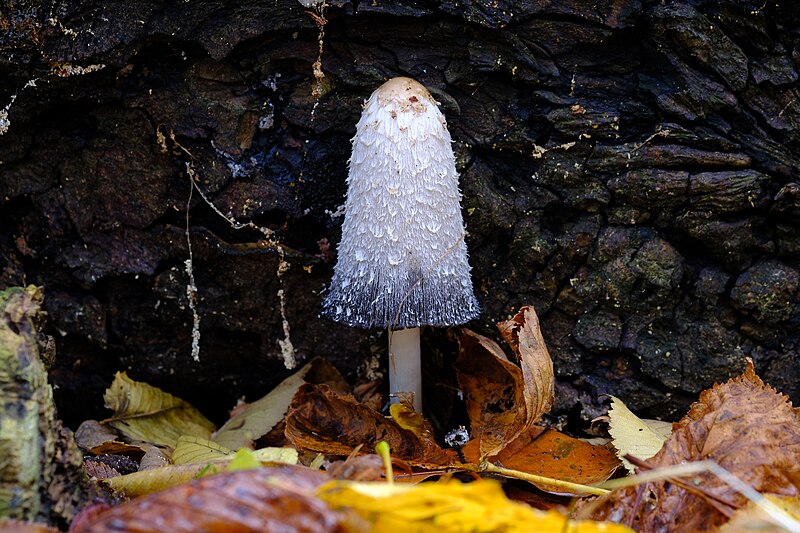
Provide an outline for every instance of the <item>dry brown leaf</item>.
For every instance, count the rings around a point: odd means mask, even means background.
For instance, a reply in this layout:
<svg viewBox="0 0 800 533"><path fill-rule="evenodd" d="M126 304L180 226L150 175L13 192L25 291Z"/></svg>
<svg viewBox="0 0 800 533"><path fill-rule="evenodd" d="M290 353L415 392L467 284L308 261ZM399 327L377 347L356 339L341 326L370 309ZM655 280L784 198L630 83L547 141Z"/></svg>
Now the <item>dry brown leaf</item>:
<svg viewBox="0 0 800 533"><path fill-rule="evenodd" d="M76 443L82 450L87 451L91 449L102 445L108 442L117 442L120 436L113 429L103 425L95 420L84 420L75 432L74 438Z"/></svg>
<svg viewBox="0 0 800 533"><path fill-rule="evenodd" d="M496 455L507 443L511 441L524 430L527 413L521 369L509 361L497 343L488 338L463 328L458 338L459 346L459 355L455 365L457 378L465 397L467 410L474 439L478 441L481 456Z"/></svg>
<svg viewBox="0 0 800 533"><path fill-rule="evenodd" d="M326 471L332 478L353 481L379 481L384 479L385 471L383 459L379 455L373 454L352 456L342 461L335 461L326 467Z"/></svg>
<svg viewBox="0 0 800 533"><path fill-rule="evenodd" d="M403 428L393 420L356 401L352 395L340 395L325 385L306 384L300 388L287 415L286 436L298 449L318 452L331 455L348 456L357 446L362 446L365 452L372 450L377 443L383 440L390 445L392 455L403 459L415 465L439 467L457 462L455 453L438 447L433 440L423 441L412 432Z"/></svg>
<svg viewBox="0 0 800 533"><path fill-rule="evenodd" d="M519 366L509 361L496 342L464 328L459 337L459 356L456 362L457 379L465 396L473 437L480 441L480 457L495 456L510 442L523 433L548 410L552 404L554 395L554 379L552 362L541 335L538 319L532 307L525 306L512 319L498 324L499 329L516 354Z"/></svg>
<svg viewBox="0 0 800 533"><path fill-rule="evenodd" d="M506 468L569 482L589 485L607 480L621 464L614 453L602 446L596 446L579 439L567 436L555 430L534 426L516 439L497 455L489 458L492 463L499 464ZM465 459L476 464L480 462L478 447L473 440L462 449ZM552 487L537 483L536 486L546 491L564 493L563 487Z"/></svg>
<svg viewBox="0 0 800 533"><path fill-rule="evenodd" d="M352 396L341 396L325 385L305 384L299 390L287 415L286 436L298 449L310 450L331 455L349 455L355 447L362 445L367 449L372 450L377 442L384 440L389 443L393 452L401 456L412 456L420 454L423 448L420 442L411 432L404 430L393 421L356 402Z"/></svg>
<svg viewBox="0 0 800 533"><path fill-rule="evenodd" d="M528 427L540 419L543 414L549 412L554 400L554 373L552 361L541 332L539 320L533 306L523 306L512 319L499 323L498 327L503 337L513 350L522 371L524 380L524 395L527 409Z"/></svg>
<svg viewBox="0 0 800 533"><path fill-rule="evenodd" d="M800 462L800 415L786 397L765 384L755 373L752 363L749 359L744 374L703 392L659 452L644 464L656 468L705 459L713 460L759 492L797 497L799 489L782 473L797 467ZM612 492L592 513L593 517L631 524L637 531L650 532L668 531L677 533L712 529L726 522L729 514L747 504L747 500L714 475L705 472L682 482L674 480L648 483Z"/></svg>
<svg viewBox="0 0 800 533"><path fill-rule="evenodd" d="M776 523L775 516L770 514L753 502L749 502L747 506L735 512L729 521L720 527L716 533L786 533L787 530ZM800 499L796 497L779 497L767 494L766 499L779 510L795 520L800 521Z"/></svg>
<svg viewBox="0 0 800 533"><path fill-rule="evenodd" d="M147 448L145 453L140 462L139 469L141 471L165 466L171 463L170 462L164 450L154 445L147 446Z"/></svg>
<svg viewBox="0 0 800 533"><path fill-rule="evenodd" d="M260 533L268 531L296 531L315 532L340 531L339 518L328 506L313 496L313 491L328 479L323 473L300 467L279 467L231 472L210 476L171 488L155 494L136 499L104 512L81 525L73 533L101 533L126 531L140 533L182 532L212 531L216 533Z"/></svg>

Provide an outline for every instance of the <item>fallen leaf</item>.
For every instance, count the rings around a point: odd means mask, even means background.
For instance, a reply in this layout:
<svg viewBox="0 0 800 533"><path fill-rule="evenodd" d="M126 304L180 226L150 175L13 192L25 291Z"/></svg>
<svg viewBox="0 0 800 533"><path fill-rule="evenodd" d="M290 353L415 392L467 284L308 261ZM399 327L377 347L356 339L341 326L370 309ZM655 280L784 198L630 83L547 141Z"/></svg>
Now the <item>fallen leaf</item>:
<svg viewBox="0 0 800 533"><path fill-rule="evenodd" d="M423 415L415 411L412 406L401 403L390 405L390 413L394 421L402 428L410 431L422 441L434 442L433 429L429 422L425 419Z"/></svg>
<svg viewBox="0 0 800 533"><path fill-rule="evenodd" d="M332 478L345 480L358 481L378 481L383 479L385 471L383 461L381 457L374 454L352 456L343 461L335 461L326 467L326 471Z"/></svg>
<svg viewBox="0 0 800 533"><path fill-rule="evenodd" d="M330 389L327 385L305 384L299 390L293 402L286 420L286 436L296 448L332 455L347 456L360 445L366 450L374 449L375 444L382 440L389 444L393 455L419 466L431 466L436 468L458 462L456 454L449 450L443 450L433 441L423 441L412 432L403 428L393 420L356 401L352 395L342 395Z"/></svg>
<svg viewBox="0 0 800 533"><path fill-rule="evenodd" d="M552 361L541 332L539 320L533 306L523 306L513 318L498 324L498 328L506 341L511 347L521 368L524 380L524 387L523 392L525 399L527 411L527 427L539 420L543 414L549 412L554 400L554 373Z"/></svg>
<svg viewBox="0 0 800 533"><path fill-rule="evenodd" d="M298 391L287 418L286 437L298 448L333 455L349 455L355 447L361 445L372 450L377 442L384 440L388 442L393 452L403 457L419 455L422 451L421 443L412 433L401 428L396 422L365 406L356 402L352 396L342 396L325 385L305 384Z"/></svg>
<svg viewBox="0 0 800 533"><path fill-rule="evenodd" d="M113 382L104 395L105 406L114 411L112 417L103 422L115 428L128 438L173 448L181 435L189 435L208 438L216 427L189 403L148 384L132 380L123 372L118 372Z"/></svg>
<svg viewBox="0 0 800 533"><path fill-rule="evenodd" d="M458 338L459 346L459 355L455 365L458 382L464 394L474 440L478 441L481 457L495 455L525 429L527 414L522 372L520 368L509 361L498 345L493 340L463 328Z"/></svg>
<svg viewBox="0 0 800 533"><path fill-rule="evenodd" d="M216 432L212 435L211 440L231 450L246 447L252 447L253 442L268 433L285 418L287 412L292 399L301 385L306 384L306 376L313 370L319 373L325 371L318 368L331 365L321 358L315 358L283 381L265 396L238 409L234 415Z"/></svg>
<svg viewBox="0 0 800 533"><path fill-rule="evenodd" d="M661 448L664 442L672 432L672 423L653 420L643 420L630 411L622 401L611 395L611 407L608 414L609 432L618 456L629 471L633 473L636 469L623 457L628 454L642 460L648 459L656 454Z"/></svg>
<svg viewBox="0 0 800 533"><path fill-rule="evenodd" d="M785 533L790 530L780 526L775 513L769 513L755 503L750 501L747 506L736 511L728 522L721 526L715 533ZM781 497L769 494L764 497L770 505L775 507L778 511L783 513L783 517L795 520L800 528L800 500L796 497Z"/></svg>
<svg viewBox="0 0 800 533"><path fill-rule="evenodd" d="M217 460L204 463L191 463L180 465L169 465L135 472L128 474L105 478L100 478L101 482L116 493L133 498L158 492L193 480L203 476L223 472L229 460Z"/></svg>
<svg viewBox="0 0 800 533"><path fill-rule="evenodd" d="M261 464L252 451L246 448L239 448L232 457L226 468L226 471L238 471L259 468Z"/></svg>
<svg viewBox="0 0 800 533"><path fill-rule="evenodd" d="M202 531L212 531L216 533L260 533L270 531L324 532L342 531L338 516L324 503L313 496L313 490L328 479L323 473L302 467L264 468L218 474L170 488L158 493L133 500L102 513L86 522L72 533L107 533L125 531L140 533L188 533Z"/></svg>
<svg viewBox="0 0 800 533"><path fill-rule="evenodd" d="M221 456L212 456L206 448L197 461L152 468L114 477L100 479L103 483L116 492L130 497L134 497L157 492L202 476L215 474L225 471L230 463L235 457L235 453L231 452ZM298 461L298 455L296 450L289 448L266 448L250 452L262 465L274 467L278 464L295 465ZM191 448L184 453L184 460L192 457Z"/></svg>
<svg viewBox="0 0 800 533"><path fill-rule="evenodd" d="M367 526L361 530L379 531L406 531L439 533L460 532L514 532L561 533L565 531L572 533L591 533L595 532L616 533L631 532L628 528L619 525L572 521L555 511L544 512L535 510L526 505L511 501L505 496L499 482L484 479L468 483L462 483L456 480L412 485L391 485L384 483L358 483L342 481L332 481L317 489L317 495L334 509L358 513Z"/></svg>
<svg viewBox="0 0 800 533"><path fill-rule="evenodd" d="M110 428L101 424L95 420L86 420L79 425L74 435L75 442L82 450L87 451L91 449L102 445L108 442L114 442L118 440L118 434Z"/></svg>
<svg viewBox="0 0 800 533"><path fill-rule="evenodd" d="M464 328L459 336L459 354L456 364L457 379L465 396L473 437L479 441L481 458L496 455L510 442L523 433L545 413L551 408L554 397L554 375L552 361L541 334L538 317L532 307L524 306L512 319L499 323L497 327L514 352L519 365L512 363L496 342Z"/></svg>
<svg viewBox="0 0 800 533"><path fill-rule="evenodd" d="M568 482L589 485L608 480L621 463L611 451L604 447L590 444L582 440L570 437L553 429L534 426L505 447L499 454L488 458L491 462L510 469L552 478ZM476 464L480 462L479 451L474 440L461 449L466 460ZM536 483L541 490L563 494L565 489Z"/></svg>
<svg viewBox="0 0 800 533"><path fill-rule="evenodd" d="M713 460L759 492L797 497L799 490L783 472L794 470L800 462L800 415L786 397L765 384L755 373L752 362L748 359L746 370L742 375L703 392L655 456L645 462L648 467L657 468L705 459ZM639 532L681 532L710 530L726 522L733 510L744 507L748 500L712 473L703 473L686 480L671 479L612 491L591 513L591 517L629 523Z"/></svg>
<svg viewBox="0 0 800 533"><path fill-rule="evenodd" d="M206 439L188 436L180 436L170 457L173 464L177 465L210 461L212 460L219 459L232 454L232 450Z"/></svg>
<svg viewBox="0 0 800 533"><path fill-rule="evenodd" d="M145 453L140 462L139 469L140 470L162 467L171 463L165 454L164 450L154 445L147 446L147 448Z"/></svg>

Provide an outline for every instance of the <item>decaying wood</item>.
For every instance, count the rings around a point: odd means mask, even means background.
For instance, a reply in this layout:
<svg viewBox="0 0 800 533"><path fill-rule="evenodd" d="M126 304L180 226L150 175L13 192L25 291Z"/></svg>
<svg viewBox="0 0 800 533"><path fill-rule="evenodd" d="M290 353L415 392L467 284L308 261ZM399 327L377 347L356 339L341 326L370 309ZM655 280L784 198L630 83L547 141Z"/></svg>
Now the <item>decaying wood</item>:
<svg viewBox="0 0 800 533"><path fill-rule="evenodd" d="M81 465L82 457L69 431L64 429L56 417L52 389L48 382L44 363L40 357L39 332L44 315L40 308L42 297L41 289L30 285L27 289L13 288L0 292L0 396L3 400L0 415L0 456L2 460L2 475L0 479L0 517L65 524L75 516L78 506L85 503L86 493Z"/></svg>
<svg viewBox="0 0 800 533"><path fill-rule="evenodd" d="M389 76L406 75L420 79L440 101L455 142L473 275L484 315L471 327L492 336L494 324L525 304L535 305L558 377L555 412L588 420L598 413L598 395L609 392L654 415L681 412L697 392L740 371L749 355L766 381L799 399L800 156L798 80L800 15L794 1L709 0L493 1L334 1L313 19L296 0L215 3L77 2L12 2L0 12L0 230L0 284L42 284L60 358L51 374L62 410L71 418L86 417L117 369L197 403L218 418L237 396L259 397L284 376L282 351L293 346L299 363L320 354L353 375L370 352L370 334L318 320L320 294L329 279L342 219L332 215L343 202L349 143L365 97ZM189 217L202 337L199 365L190 360L192 318L187 301L185 210L189 189L186 163L195 168L198 186L223 213L273 229L291 267L278 277L282 255L256 231L233 229L194 194ZM320 51L318 20L325 20L320 79L312 68Z"/></svg>

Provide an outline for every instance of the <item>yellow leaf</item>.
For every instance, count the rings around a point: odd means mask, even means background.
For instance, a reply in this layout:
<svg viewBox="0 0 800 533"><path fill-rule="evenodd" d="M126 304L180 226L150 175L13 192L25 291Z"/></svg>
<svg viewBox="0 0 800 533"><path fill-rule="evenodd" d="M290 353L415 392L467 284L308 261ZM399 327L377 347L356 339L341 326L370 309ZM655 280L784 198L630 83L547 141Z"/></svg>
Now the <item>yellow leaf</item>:
<svg viewBox="0 0 800 533"><path fill-rule="evenodd" d="M391 416L398 424L402 428L410 431L423 441L430 441L434 440L432 429L428 421L419 413L413 410L413 407L404 404L398 403L390 405L390 412Z"/></svg>
<svg viewBox="0 0 800 533"><path fill-rule="evenodd" d="M210 460L160 467L109 478L101 480L114 491L130 497L135 497L163 490L169 487L190 481L197 478L225 471L231 462L236 456L232 451L226 456ZM276 463L297 464L298 460L298 454L296 450L291 448L266 448L253 451L244 452L257 460L263 466L272 466Z"/></svg>
<svg viewBox="0 0 800 533"><path fill-rule="evenodd" d="M191 481L203 475L218 473L223 471L228 462L228 459L221 461L198 463L193 463L182 465L169 465L100 480L114 491L129 497L135 497L160 491L175 485Z"/></svg>
<svg viewBox="0 0 800 533"><path fill-rule="evenodd" d="M189 403L148 384L132 380L123 372L117 372L113 382L104 395L105 407L114 410L113 417L104 421L132 440L139 440L158 445L174 447L180 435L189 435L208 438L216 427Z"/></svg>
<svg viewBox="0 0 800 533"><path fill-rule="evenodd" d="M503 492L499 482L484 479L469 483L462 483L456 480L414 485L391 485L384 483L356 483L344 481L332 481L320 487L316 495L336 510L354 512L369 523L372 531L390 531L443 533L472 532L476 533L502 531L508 533L535 531L539 533L592 533L596 532L615 533L630 533L630 529L620 525L585 521L568 521L567 517L555 511L544 512L535 510L526 505L510 501Z"/></svg>
<svg viewBox="0 0 800 533"><path fill-rule="evenodd" d="M228 420L212 437L213 441L230 449L236 449L248 446L254 441L271 431L285 416L292 399L300 386L305 383L305 376L314 365L320 364L319 359L314 359L283 381L264 397L249 404Z"/></svg>
<svg viewBox="0 0 800 533"><path fill-rule="evenodd" d="M298 452L295 448L287 447L266 447L252 451L253 455L262 463L275 463L298 464L299 460Z"/></svg>
<svg viewBox="0 0 800 533"><path fill-rule="evenodd" d="M230 460L236 453L211 441L195 437L181 436L172 454L172 460L173 464L205 463L226 458ZM268 447L250 451L255 459L263 463L275 463L298 464L298 453L296 449L288 447L283 448L277 447Z"/></svg>
<svg viewBox="0 0 800 533"><path fill-rule="evenodd" d="M258 468L262 465L250 449L240 448L233 456L226 468L226 471L232 471L249 470Z"/></svg>
<svg viewBox="0 0 800 533"><path fill-rule="evenodd" d="M622 457L628 454L640 459L645 460L655 455L660 449L672 430L672 423L653 420L643 420L630 411L620 399L610 395L612 402L608 415L609 419L609 431L618 456L629 471L634 472L634 467Z"/></svg>
<svg viewBox="0 0 800 533"><path fill-rule="evenodd" d="M172 463L177 465L190 463L207 462L216 459L222 458L233 453L232 451L218 444L206 439L184 435L179 438L171 456Z"/></svg>

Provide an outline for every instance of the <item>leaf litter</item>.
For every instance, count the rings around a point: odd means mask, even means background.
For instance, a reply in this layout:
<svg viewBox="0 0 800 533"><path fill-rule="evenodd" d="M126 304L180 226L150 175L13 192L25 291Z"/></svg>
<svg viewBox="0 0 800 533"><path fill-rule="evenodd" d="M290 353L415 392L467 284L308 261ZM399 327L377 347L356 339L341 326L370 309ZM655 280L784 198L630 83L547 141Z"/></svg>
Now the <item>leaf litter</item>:
<svg viewBox="0 0 800 533"><path fill-rule="evenodd" d="M470 422L471 440L461 449L443 447L430 423L409 405L393 405L387 418L374 408L382 402L373 383L357 398L339 374L322 359L309 363L260 400L239 407L219 431L188 403L119 373L107 395L107 405L116 412L104 425L118 430L111 434L93 427L85 433L94 450L108 442L160 452L167 465L103 480L115 490L132 497L156 491L100 513L74 531L112 531L122 523L129 531L260 531L283 527L298 531L377 531L408 526L412 531L630 531L709 531L739 531L740 524L754 524L768 531L793 531L791 517L797 510L800 438L798 414L785 397L762 383L750 362L744 375L706 391L661 446L659 442L672 425L640 420L615 398L608 420L617 454L631 460L639 475L605 482L620 464L611 446L600 446L536 425L554 402L554 372L533 308L525 307L511 319L497 325L515 355L511 360L495 341L465 329L458 334L459 354L456 369ZM499 482L485 478L497 475L528 480L545 493L580 496L575 515L589 521L575 521L564 508L544 512L507 499ZM280 431L294 448L264 448L258 443ZM368 453L381 441L391 448L391 458ZM406 483L391 484L390 464ZM696 465L688 479L678 469ZM276 460L315 466L281 466ZM586 493L603 494L615 489L599 499L586 497ZM434 476L440 481L413 484ZM627 481L637 485L613 489Z"/></svg>

